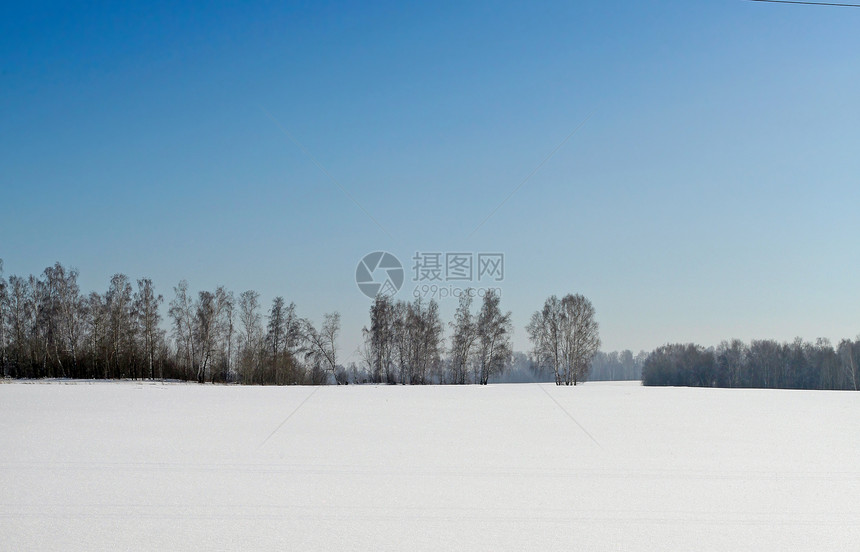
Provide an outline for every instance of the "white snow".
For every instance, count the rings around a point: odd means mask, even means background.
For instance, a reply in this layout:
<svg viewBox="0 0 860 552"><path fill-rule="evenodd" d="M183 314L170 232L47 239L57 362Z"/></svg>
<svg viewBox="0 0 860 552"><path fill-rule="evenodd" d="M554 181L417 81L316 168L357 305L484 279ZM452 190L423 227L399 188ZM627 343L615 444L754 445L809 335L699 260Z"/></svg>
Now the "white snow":
<svg viewBox="0 0 860 552"><path fill-rule="evenodd" d="M255 387L138 383L0 384L0 550L614 550L846 550L860 547L860 394L848 392L647 388L635 384L591 383L573 388L545 385L437 386Z"/></svg>

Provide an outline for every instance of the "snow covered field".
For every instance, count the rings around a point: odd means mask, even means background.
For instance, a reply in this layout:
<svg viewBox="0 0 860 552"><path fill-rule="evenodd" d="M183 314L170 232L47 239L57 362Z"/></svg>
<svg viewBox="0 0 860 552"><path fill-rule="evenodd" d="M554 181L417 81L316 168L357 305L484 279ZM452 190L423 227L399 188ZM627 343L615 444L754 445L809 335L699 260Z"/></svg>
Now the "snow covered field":
<svg viewBox="0 0 860 552"><path fill-rule="evenodd" d="M860 548L860 394L847 392L646 388L630 383L591 383L571 389L537 384L453 387L241 387L127 383L0 384L0 550L612 550L844 550Z"/></svg>

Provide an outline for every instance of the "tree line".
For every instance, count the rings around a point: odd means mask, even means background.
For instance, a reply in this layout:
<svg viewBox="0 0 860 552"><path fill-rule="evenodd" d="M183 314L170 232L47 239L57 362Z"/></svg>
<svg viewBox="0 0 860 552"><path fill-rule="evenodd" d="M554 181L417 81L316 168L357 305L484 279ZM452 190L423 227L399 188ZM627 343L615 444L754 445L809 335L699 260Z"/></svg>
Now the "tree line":
<svg viewBox="0 0 860 552"><path fill-rule="evenodd" d="M338 362L339 312L325 314L320 325L298 316L295 305L277 296L265 311L258 293L250 289L237 297L222 286L192 294L186 281L178 283L168 304L148 277L133 281L124 274L113 275L105 292L83 294L78 287L78 271L56 263L37 275L3 277L3 262L0 258L0 370L6 378L155 379L274 385L344 383L428 384L486 384L492 381L553 381L559 385L575 385L589 378L597 380L641 379L645 385L857 390L860 383L860 341L843 340L835 347L827 340L780 343L772 340L726 341L711 349L693 344L668 344L650 353L600 353L599 328L592 303L582 295L550 296L525 327L533 348L528 354L513 353L511 311L502 311L500 296L485 293L479 306L473 305L473 294L463 294L446 334L436 301L397 301L381 294L372 302L357 361L345 366Z"/></svg>
<svg viewBox="0 0 860 552"><path fill-rule="evenodd" d="M642 367L642 380L644 385L691 386L707 387L857 390L860 383L860 336L855 342L844 338L835 349L827 339L818 339L813 343L797 339L789 343L781 343L771 340L755 340L747 344L739 340L723 341L717 348L707 348L694 344L668 344L652 352L646 359Z"/></svg>
<svg viewBox="0 0 860 552"><path fill-rule="evenodd" d="M473 306L473 293L463 293L453 319L447 325L451 335L447 339L436 301L398 301L380 294L371 305L357 361L343 367L336 356L341 317L336 311L325 315L320 325L298 316L295 305L277 296L265 312L258 293L250 289L236 296L222 286L193 294L184 280L175 286L167 305L149 277L133 281L123 273L112 276L107 291L82 294L78 284L78 271L56 263L38 276L4 278L0 259L0 368L6 378L152 379L282 385L340 383L456 384L486 384L514 366L518 377L538 379L550 372L558 385L584 382L600 342L592 304L581 295L548 298L543 310L535 313L527 330L535 348L531 356L513 355L511 311L503 312L499 295L486 293L480 306Z"/></svg>
<svg viewBox="0 0 860 552"><path fill-rule="evenodd" d="M142 379L171 379L202 382L229 382L271 384L325 383L337 368L336 341L341 326L338 313L326 314L320 327L296 315L294 304L287 305L281 296L274 299L264 328L258 292L246 291L237 298L222 287L192 295L185 280L174 287L174 296L168 305L168 330L162 327L163 296L156 293L151 278L142 278L133 282L124 274L114 274L105 293L82 294L77 283L78 271L56 263L38 276L4 278L0 259L0 367L4 376L15 378Z"/></svg>

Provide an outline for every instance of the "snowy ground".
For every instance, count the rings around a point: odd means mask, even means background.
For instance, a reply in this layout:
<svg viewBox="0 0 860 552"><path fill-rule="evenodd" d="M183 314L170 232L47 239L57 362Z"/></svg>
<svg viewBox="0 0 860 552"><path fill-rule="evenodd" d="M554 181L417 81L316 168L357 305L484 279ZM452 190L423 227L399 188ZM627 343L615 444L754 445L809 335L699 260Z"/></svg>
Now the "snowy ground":
<svg viewBox="0 0 860 552"><path fill-rule="evenodd" d="M0 550L573 550L856 550L860 543L860 393L840 392L643 388L635 384L591 383L571 389L537 384L452 387L375 387L273 388L121 383L0 384Z"/></svg>

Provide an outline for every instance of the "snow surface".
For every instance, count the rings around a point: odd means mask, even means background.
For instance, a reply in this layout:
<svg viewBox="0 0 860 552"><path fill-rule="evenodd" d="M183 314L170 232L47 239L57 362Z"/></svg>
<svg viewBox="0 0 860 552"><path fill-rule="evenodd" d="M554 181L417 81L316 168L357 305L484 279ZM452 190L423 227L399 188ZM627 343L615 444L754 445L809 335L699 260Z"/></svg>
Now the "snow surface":
<svg viewBox="0 0 860 552"><path fill-rule="evenodd" d="M843 392L648 388L628 383L590 383L572 388L547 385L443 386L253 387L142 383L0 384L0 550L604 550L860 550L860 393Z"/></svg>

